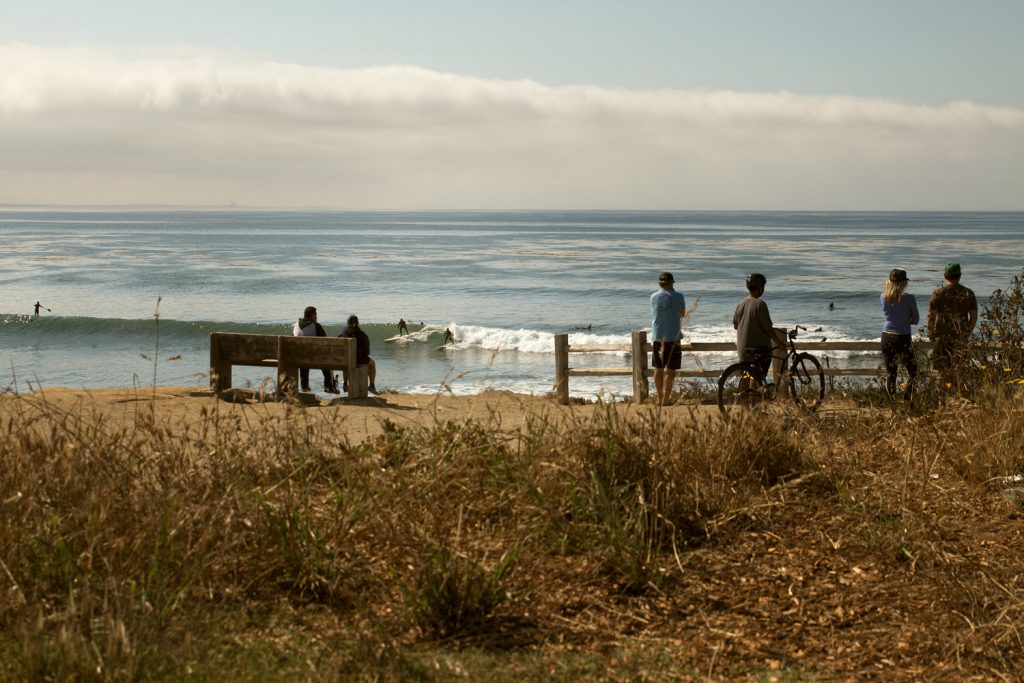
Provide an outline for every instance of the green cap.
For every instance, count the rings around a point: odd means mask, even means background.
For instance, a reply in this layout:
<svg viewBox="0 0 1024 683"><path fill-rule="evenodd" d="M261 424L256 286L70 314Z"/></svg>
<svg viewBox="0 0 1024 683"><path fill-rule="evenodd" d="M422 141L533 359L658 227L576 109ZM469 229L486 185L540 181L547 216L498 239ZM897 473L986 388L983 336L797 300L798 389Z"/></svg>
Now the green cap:
<svg viewBox="0 0 1024 683"><path fill-rule="evenodd" d="M953 262L949 262L945 267L944 272L944 276L948 278L959 278L961 275L961 267L959 263Z"/></svg>

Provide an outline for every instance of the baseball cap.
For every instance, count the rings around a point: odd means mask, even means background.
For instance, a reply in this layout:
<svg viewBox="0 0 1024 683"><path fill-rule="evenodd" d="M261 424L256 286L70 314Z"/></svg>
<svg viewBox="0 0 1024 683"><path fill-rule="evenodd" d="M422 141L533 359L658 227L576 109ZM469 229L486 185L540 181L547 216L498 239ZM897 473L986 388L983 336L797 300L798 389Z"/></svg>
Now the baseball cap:
<svg viewBox="0 0 1024 683"><path fill-rule="evenodd" d="M671 272L661 272L658 279L660 283L674 283L674 278Z"/></svg>
<svg viewBox="0 0 1024 683"><path fill-rule="evenodd" d="M959 263L953 262L949 262L945 267L944 272L944 276L949 277L961 277L961 267Z"/></svg>
<svg viewBox="0 0 1024 683"><path fill-rule="evenodd" d="M889 281L897 283L908 281L907 272L902 269L896 268L891 270L888 277Z"/></svg>

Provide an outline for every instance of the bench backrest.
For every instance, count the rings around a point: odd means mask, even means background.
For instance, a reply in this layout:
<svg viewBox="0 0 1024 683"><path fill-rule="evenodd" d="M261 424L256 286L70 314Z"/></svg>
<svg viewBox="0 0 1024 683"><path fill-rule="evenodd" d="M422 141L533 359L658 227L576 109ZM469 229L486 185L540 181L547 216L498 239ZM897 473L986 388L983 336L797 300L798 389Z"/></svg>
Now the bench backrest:
<svg viewBox="0 0 1024 683"><path fill-rule="evenodd" d="M354 368L356 364L356 339L332 337L293 337L283 336L278 339L280 359L286 361L288 365L321 369L344 369Z"/></svg>
<svg viewBox="0 0 1024 683"><path fill-rule="evenodd" d="M222 333L216 332L211 334L211 356L224 363L243 365L263 365L265 361L277 358L278 348L278 335L265 335L241 333Z"/></svg>

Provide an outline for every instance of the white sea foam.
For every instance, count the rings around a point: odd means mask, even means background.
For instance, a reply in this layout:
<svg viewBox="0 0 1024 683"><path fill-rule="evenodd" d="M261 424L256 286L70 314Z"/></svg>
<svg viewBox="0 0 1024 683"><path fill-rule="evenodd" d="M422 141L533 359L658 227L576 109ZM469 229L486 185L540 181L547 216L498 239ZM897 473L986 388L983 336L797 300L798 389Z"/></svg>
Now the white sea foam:
<svg viewBox="0 0 1024 683"><path fill-rule="evenodd" d="M482 349L516 351L528 353L554 353L554 333L523 328L511 329L459 324L454 322L447 325L461 345L478 347ZM631 337L627 334L597 334L590 332L570 332L569 337L569 345L612 344L621 344L628 347ZM616 353L624 355L625 351Z"/></svg>
<svg viewBox="0 0 1024 683"><path fill-rule="evenodd" d="M462 348L474 347L490 350L517 351L528 353L554 353L554 333L524 328L511 329L463 324L451 322L446 325L429 325L400 341L407 342L423 342L446 327L450 329ZM620 344L625 347L623 351L600 352L612 355L626 355L631 341L630 333L605 334L579 331L569 333L569 345L574 346ZM736 333L731 327L717 326L696 326L684 331L684 343L695 343L734 342ZM823 328L804 332L797 338L798 349L802 342L816 342L826 339L830 341L858 341L877 342L878 338L870 339L854 337L844 330L836 328ZM868 353L861 351L828 351L833 355L854 355Z"/></svg>

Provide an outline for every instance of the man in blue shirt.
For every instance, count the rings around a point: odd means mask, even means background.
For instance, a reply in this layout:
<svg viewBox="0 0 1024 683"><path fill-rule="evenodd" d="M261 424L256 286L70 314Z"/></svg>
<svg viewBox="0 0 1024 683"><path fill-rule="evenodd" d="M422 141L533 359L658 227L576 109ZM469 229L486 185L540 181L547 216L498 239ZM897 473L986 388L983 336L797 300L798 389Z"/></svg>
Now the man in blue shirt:
<svg viewBox="0 0 1024 683"><path fill-rule="evenodd" d="M650 302L652 323L654 379L658 405L668 405L674 381L675 373L681 366L681 350L680 346L682 318L685 314L685 302L683 294L674 290L674 276L667 271L659 274L659 289L651 295Z"/></svg>

